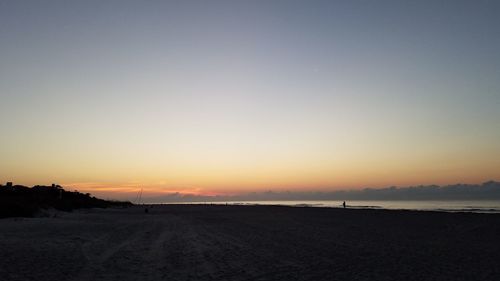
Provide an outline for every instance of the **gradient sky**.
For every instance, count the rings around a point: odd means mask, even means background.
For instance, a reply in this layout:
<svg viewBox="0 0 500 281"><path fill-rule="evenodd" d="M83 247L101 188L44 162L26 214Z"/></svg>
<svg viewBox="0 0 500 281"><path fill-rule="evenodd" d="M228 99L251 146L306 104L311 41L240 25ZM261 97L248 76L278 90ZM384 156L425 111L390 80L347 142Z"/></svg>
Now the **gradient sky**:
<svg viewBox="0 0 500 281"><path fill-rule="evenodd" d="M329 190L393 185L471 183L500 178L500 1L494 1L185 1L28 1L0 0L0 180L29 185L55 183L103 196L118 197L143 187L148 193L175 192L214 194L269 190Z"/></svg>

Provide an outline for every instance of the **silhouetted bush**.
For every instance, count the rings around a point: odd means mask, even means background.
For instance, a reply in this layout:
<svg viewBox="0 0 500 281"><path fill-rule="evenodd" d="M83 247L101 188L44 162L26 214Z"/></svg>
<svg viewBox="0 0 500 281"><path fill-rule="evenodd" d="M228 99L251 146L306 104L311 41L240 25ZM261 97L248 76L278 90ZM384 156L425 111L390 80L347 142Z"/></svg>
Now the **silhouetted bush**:
<svg viewBox="0 0 500 281"><path fill-rule="evenodd" d="M72 192L65 191L61 186L54 185L50 186L35 186L31 188L23 186L4 186L0 185L0 218L9 217L32 217L41 209L53 208L59 210L66 211L70 211L81 208L105 208L115 206L119 206L123 207L133 205L129 202L110 201L99 199L88 194L84 194L76 191Z"/></svg>

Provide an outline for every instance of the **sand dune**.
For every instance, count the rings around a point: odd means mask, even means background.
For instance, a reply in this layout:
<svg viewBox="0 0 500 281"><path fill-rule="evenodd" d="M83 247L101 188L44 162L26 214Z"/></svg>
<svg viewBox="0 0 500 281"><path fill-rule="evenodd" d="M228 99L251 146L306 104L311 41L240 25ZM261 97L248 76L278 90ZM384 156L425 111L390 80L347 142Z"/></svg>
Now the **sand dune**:
<svg viewBox="0 0 500 281"><path fill-rule="evenodd" d="M500 235L500 215L372 210L354 210L260 206L234 206L170 205L153 207L147 215L141 207L59 213L56 218L8 219L0 220L0 275L2 280L252 280L500 280L500 243L496 243Z"/></svg>

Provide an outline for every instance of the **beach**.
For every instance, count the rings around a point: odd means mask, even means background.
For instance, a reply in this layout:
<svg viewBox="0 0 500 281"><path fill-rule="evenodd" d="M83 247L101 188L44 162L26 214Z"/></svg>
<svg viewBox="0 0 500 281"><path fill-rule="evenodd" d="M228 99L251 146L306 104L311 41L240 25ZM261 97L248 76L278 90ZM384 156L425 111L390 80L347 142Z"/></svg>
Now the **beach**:
<svg viewBox="0 0 500 281"><path fill-rule="evenodd" d="M143 206L123 208L94 209L51 213L49 217L27 218L9 218L0 220L0 275L2 280L206 280L500 280L500 214L450 213L442 212L263 206L201 205L162 205L148 206L148 214Z"/></svg>

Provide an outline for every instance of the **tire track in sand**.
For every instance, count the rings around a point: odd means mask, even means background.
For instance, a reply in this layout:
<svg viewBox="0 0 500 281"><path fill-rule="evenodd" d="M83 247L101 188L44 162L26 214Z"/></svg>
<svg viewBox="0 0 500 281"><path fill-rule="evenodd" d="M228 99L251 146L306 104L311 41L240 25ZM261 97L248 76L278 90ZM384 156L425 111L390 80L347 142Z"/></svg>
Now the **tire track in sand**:
<svg viewBox="0 0 500 281"><path fill-rule="evenodd" d="M95 275L99 272L105 271L104 265L108 260L125 247L129 247L141 238L145 231L144 227L138 228L136 224L129 224L124 227L114 229L112 233L107 233L94 240L86 242L82 245L81 250L86 260L86 264L72 281L96 280Z"/></svg>

